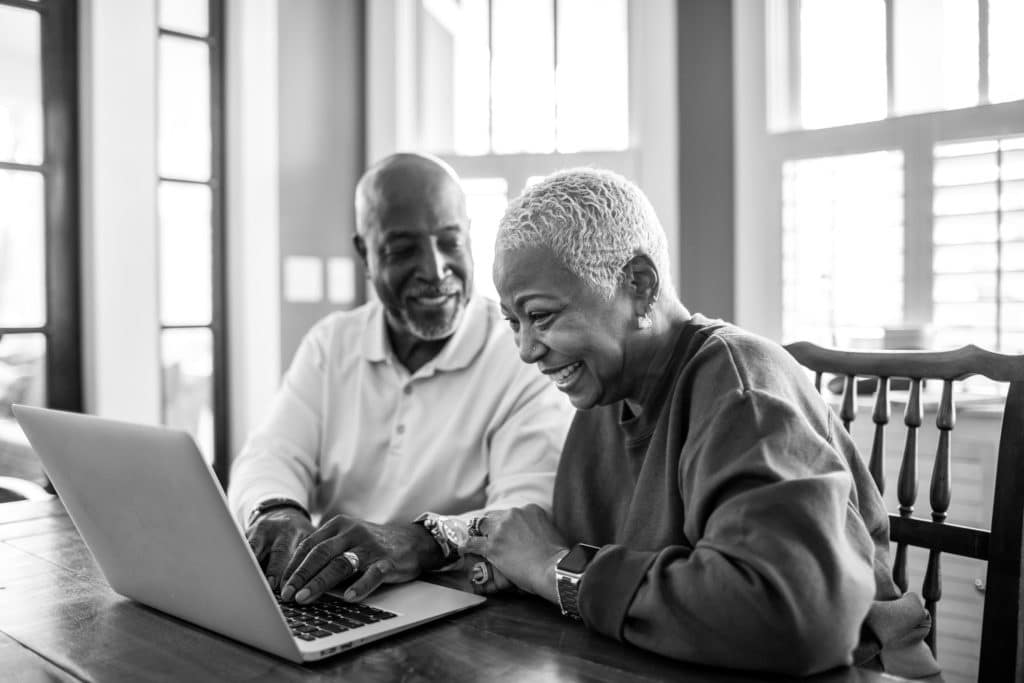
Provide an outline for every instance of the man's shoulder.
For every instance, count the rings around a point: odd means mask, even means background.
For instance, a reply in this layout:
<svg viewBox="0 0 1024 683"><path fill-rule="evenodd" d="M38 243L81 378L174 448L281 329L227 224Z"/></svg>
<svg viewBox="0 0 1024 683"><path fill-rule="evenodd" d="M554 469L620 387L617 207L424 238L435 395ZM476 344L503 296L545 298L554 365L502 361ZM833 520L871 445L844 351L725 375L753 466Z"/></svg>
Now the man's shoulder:
<svg viewBox="0 0 1024 683"><path fill-rule="evenodd" d="M334 311L320 318L310 329L310 333L319 336L333 337L348 334L361 334L380 307L379 302L372 301L363 304L353 309Z"/></svg>
<svg viewBox="0 0 1024 683"><path fill-rule="evenodd" d="M484 340L479 353L474 360L475 363L490 365L496 363L517 370L525 364L519 359L514 337L511 329L500 310L498 303L485 297L480 297L476 303L475 324L481 325L485 331L483 336Z"/></svg>

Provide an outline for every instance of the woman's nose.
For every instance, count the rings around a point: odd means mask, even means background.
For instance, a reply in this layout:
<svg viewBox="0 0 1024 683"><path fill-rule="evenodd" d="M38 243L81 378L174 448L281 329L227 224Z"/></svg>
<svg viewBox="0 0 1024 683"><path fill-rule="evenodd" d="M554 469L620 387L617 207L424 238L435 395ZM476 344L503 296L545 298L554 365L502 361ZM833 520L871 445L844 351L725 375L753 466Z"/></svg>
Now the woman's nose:
<svg viewBox="0 0 1024 683"><path fill-rule="evenodd" d="M546 351L546 347L541 343L537 341L534 335L522 331L517 338L519 354L521 359L524 363L531 364L536 362L543 356Z"/></svg>

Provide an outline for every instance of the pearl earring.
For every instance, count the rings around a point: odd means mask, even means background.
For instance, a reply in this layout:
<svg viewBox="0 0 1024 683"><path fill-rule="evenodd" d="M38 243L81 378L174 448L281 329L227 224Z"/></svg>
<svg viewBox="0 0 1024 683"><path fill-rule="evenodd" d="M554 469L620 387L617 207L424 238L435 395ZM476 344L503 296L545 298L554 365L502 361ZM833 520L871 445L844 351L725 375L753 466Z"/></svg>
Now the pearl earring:
<svg viewBox="0 0 1024 683"><path fill-rule="evenodd" d="M653 325L653 321L649 311L638 317L637 321L637 325L638 329L643 330L650 329Z"/></svg>

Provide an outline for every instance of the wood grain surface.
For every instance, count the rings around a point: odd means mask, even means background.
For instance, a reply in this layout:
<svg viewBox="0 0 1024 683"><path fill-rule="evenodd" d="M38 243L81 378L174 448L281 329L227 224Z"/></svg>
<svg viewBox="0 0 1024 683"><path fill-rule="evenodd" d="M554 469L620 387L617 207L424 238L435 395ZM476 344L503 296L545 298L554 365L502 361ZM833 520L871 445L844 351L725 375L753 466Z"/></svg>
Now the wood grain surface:
<svg viewBox="0 0 1024 683"><path fill-rule="evenodd" d="M120 596L110 589L59 503L18 504L18 510L0 508L0 678L22 681L128 681L151 680L223 681L587 681L678 680L716 682L766 680L764 676L700 667L676 662L609 639L561 617L552 605L528 595L497 596L473 611L449 617L315 664L298 666L166 615ZM852 667L809 679L821 682L870 682L895 679Z"/></svg>

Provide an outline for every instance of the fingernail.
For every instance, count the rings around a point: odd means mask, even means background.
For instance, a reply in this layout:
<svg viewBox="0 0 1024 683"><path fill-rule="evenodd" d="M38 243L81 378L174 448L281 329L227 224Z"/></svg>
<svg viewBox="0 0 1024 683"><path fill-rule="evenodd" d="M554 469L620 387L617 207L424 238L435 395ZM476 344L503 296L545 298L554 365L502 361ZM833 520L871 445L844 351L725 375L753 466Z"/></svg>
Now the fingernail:
<svg viewBox="0 0 1024 683"><path fill-rule="evenodd" d="M309 598L311 593L309 589L304 588L298 592L295 596L296 602L303 602Z"/></svg>
<svg viewBox="0 0 1024 683"><path fill-rule="evenodd" d="M353 601L356 597L356 593L352 590L348 590L343 594L343 598L348 601Z"/></svg>
<svg viewBox="0 0 1024 683"><path fill-rule="evenodd" d="M286 601L291 600L295 593L295 588L290 585L286 585L283 589L281 595L282 599Z"/></svg>

